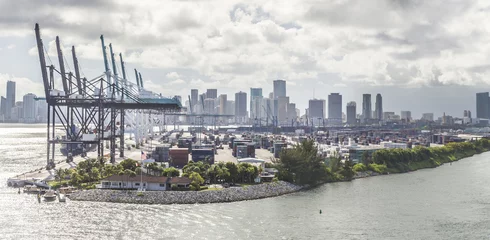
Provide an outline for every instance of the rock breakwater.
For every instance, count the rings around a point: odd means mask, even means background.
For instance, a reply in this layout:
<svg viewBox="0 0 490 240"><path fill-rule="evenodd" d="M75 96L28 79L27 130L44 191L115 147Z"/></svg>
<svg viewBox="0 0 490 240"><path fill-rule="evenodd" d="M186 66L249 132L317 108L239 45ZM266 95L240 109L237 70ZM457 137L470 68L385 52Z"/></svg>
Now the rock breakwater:
<svg viewBox="0 0 490 240"><path fill-rule="evenodd" d="M148 191L138 194L137 191L111 190L105 190L97 189L77 192L70 196L70 200L81 201L114 202L121 203L157 204L184 204L207 203L233 202L238 201L259 199L283 195L301 190L303 187L279 180L279 182L267 183L242 187L232 187L220 190L204 191Z"/></svg>

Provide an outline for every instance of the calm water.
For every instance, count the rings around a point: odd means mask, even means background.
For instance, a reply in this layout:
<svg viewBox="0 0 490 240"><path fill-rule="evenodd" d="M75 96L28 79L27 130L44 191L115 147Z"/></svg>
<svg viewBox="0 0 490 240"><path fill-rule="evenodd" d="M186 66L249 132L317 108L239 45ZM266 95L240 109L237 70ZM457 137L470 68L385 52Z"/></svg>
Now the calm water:
<svg viewBox="0 0 490 240"><path fill-rule="evenodd" d="M0 239L230 239L489 239L490 232L490 152L434 169L423 170L411 173L361 179L346 183L327 184L312 190L275 198L233 203L218 204L162 206L81 202L53 203L38 203L34 196L16 193L14 189L6 187L6 178L45 165L45 125L0 125ZM321 208L324 214L318 214Z"/></svg>

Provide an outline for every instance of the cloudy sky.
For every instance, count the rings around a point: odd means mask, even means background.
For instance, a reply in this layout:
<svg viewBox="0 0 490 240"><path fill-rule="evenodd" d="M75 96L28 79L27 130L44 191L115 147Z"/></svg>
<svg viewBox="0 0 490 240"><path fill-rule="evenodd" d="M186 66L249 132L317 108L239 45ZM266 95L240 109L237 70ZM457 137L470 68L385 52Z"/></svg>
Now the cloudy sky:
<svg viewBox="0 0 490 240"><path fill-rule="evenodd" d="M433 112L438 116L444 113L461 117L464 109L470 109L475 116L475 92L490 90L490 1L464 0L316 0L260 1L208 0L153 1L56 0L48 1L0 0L0 94L5 95L6 80L16 80L18 96L30 92L42 94L41 76L35 44L34 23L40 23L43 39L53 64L57 65L54 41L55 36L60 36L68 62L71 46L76 46L83 75L89 78L100 75L104 70L99 37L103 33L107 44L112 43L116 53L123 52L131 81L134 81L133 67L141 71L145 82L145 87L168 96L177 94L186 97L192 89L219 88L218 94L232 94L241 90L249 93L249 87L262 87L265 94L271 92L273 79L286 79L289 98L304 112L308 100L314 97L326 99L330 92L341 92L344 106L349 101L357 101L359 110L363 93L383 94L385 111L411 110L414 117L420 117L423 112Z"/></svg>

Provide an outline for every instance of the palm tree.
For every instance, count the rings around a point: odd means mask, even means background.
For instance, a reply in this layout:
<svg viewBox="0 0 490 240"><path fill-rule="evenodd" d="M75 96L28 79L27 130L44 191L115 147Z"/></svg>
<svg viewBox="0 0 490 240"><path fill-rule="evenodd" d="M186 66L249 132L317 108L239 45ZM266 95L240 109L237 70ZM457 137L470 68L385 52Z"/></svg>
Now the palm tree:
<svg viewBox="0 0 490 240"><path fill-rule="evenodd" d="M60 168L59 169L55 169L55 179L57 179L60 183L61 181L64 177L65 176L65 172L64 169Z"/></svg>

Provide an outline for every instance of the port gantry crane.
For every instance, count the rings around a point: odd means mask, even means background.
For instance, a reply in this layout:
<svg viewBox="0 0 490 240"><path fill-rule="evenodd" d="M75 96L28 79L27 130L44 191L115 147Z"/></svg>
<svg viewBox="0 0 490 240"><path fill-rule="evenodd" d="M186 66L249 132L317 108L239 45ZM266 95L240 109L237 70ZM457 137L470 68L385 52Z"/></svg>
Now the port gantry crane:
<svg viewBox="0 0 490 240"><path fill-rule="evenodd" d="M137 145L144 135L153 130L152 116L162 117L164 112L179 112L183 106L176 98L166 98L144 89L141 74L135 69L137 86L130 82L126 75L122 54L119 54L121 64L122 78L117 73L115 58L111 43L109 46L112 65L112 72L110 68L103 36L101 36L101 40L105 71L99 76L89 79L80 75L80 69L74 45L72 49L73 64L75 73L65 71L65 63L69 65L64 57L59 37L56 37L56 46L59 63L57 68L48 55L49 67L46 63L45 53L47 52L43 45L39 26L36 22L35 30L42 77L47 108L47 169L54 168L55 149L58 144L64 145L69 157L78 149L82 149L82 155L86 154L86 149L94 145L97 149L97 157L104 158L104 142L108 140L109 150L109 156L111 163L115 163L116 147L116 139L119 139L119 156L124 158L124 139L125 127L134 128ZM55 89L55 74L61 78L62 90ZM61 125L64 136L56 136L56 124Z"/></svg>

